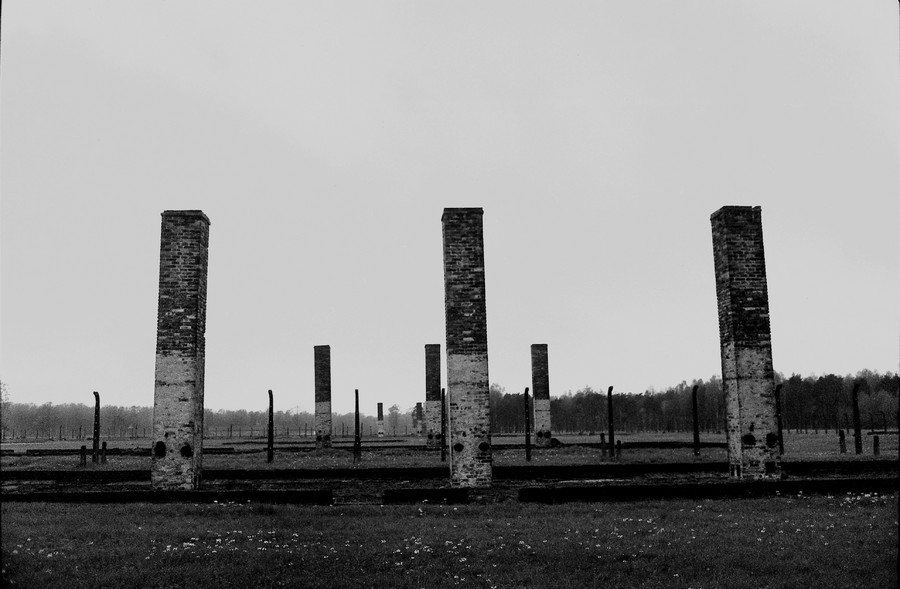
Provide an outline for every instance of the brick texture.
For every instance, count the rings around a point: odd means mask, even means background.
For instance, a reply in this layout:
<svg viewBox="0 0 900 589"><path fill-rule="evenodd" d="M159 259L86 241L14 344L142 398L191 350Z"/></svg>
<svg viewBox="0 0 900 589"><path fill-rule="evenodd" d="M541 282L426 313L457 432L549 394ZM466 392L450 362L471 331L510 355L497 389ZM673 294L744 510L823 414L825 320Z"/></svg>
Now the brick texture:
<svg viewBox="0 0 900 589"><path fill-rule="evenodd" d="M552 434L551 427L548 357L548 344L531 344L532 383L533 401L533 424L535 444L538 447L550 447Z"/></svg>
<svg viewBox="0 0 900 589"><path fill-rule="evenodd" d="M449 435L451 478L452 487L488 488L492 482L492 455L490 429L490 414L483 235L483 210L479 208L446 208L442 216L447 366L447 389L449 409Z"/></svg>
<svg viewBox="0 0 900 589"><path fill-rule="evenodd" d="M193 490L200 488L202 469L202 439L204 396L205 332L209 231L210 220L200 211L164 211L162 215L160 249L159 286L151 470L151 485L154 490Z"/></svg>
<svg viewBox="0 0 900 589"><path fill-rule="evenodd" d="M322 345L314 347L315 401L315 414L314 418L316 434L316 448L319 449L332 447L332 425L331 390L330 346Z"/></svg>
<svg viewBox="0 0 900 589"><path fill-rule="evenodd" d="M426 344L425 349L425 391L426 395L425 408L426 445L430 448L440 448L442 435L441 430L441 374L440 367L441 355L440 344Z"/></svg>
<svg viewBox="0 0 900 589"><path fill-rule="evenodd" d="M718 309L723 382L726 404L728 451L731 477L760 479L780 476L780 466L774 393L775 389L761 215L760 207L728 206L717 211L711 217Z"/></svg>

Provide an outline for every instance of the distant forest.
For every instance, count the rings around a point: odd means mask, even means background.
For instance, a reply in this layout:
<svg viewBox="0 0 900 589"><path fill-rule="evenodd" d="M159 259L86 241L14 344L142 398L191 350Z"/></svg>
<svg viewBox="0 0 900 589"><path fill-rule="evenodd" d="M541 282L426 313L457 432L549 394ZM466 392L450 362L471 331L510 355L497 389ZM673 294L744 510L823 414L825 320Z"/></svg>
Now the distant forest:
<svg viewBox="0 0 900 589"><path fill-rule="evenodd" d="M884 374L865 370L854 375L790 376L776 375L776 383L782 384L782 418L785 430L823 430L852 427L851 391L855 382L860 382L860 411L864 427L872 429L900 428L899 416L900 376L889 372ZM613 410L615 429L621 432L677 432L692 430L692 386L698 386L698 415L701 432L722 432L725 420L724 401L720 377L714 376L706 380L685 381L663 391L649 390L640 394L613 391ZM92 436L93 406L82 404L41 405L11 402L4 385L0 413L3 439L86 439ZM607 429L607 392L588 387L551 398L551 418L554 432L598 433ZM267 410L207 410L204 417L205 437L263 437L266 431ZM149 436L152 422L152 407L101 405L101 439L145 438ZM492 433L524 432L525 412L523 392L509 393L500 385L492 384L490 389ZM274 412L276 436L313 435L314 414L289 411ZM387 436L414 434L413 407L403 410L395 404L384 413ZM334 414L333 429L334 437L353 436L354 414ZM376 432L375 416L361 415L362 435L369 436Z"/></svg>
<svg viewBox="0 0 900 589"><path fill-rule="evenodd" d="M831 374L817 377L785 376L776 373L776 384L781 384L782 422L785 429L822 430L852 427L851 391L855 382L860 382L859 404L863 427L898 429L898 396L900 392L900 377L892 373L880 374L865 369L855 375L838 376ZM720 377L714 376L706 380L686 381L662 391L649 390L639 394L613 391L613 420L616 431L633 432L675 432L692 430L692 388L698 386L698 419L701 432L724 432L725 418L724 396ZM551 398L551 422L555 432L603 432L608 428L607 391L588 387ZM524 431L524 404L523 393L510 394L495 384L491 389L492 432L511 432Z"/></svg>

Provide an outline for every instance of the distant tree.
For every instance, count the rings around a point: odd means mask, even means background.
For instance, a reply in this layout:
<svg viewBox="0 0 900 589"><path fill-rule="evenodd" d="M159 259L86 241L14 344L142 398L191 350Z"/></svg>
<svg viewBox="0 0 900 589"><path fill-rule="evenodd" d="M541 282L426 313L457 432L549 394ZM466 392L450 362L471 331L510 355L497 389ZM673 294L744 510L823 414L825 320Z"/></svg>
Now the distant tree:
<svg viewBox="0 0 900 589"><path fill-rule="evenodd" d="M389 408L388 423L394 435L398 434L397 433L397 429L399 421L399 416L400 410L399 406L395 404Z"/></svg>
<svg viewBox="0 0 900 589"><path fill-rule="evenodd" d="M10 405L9 394L7 384L0 379L0 429L5 432L8 426L9 419L8 416L8 409Z"/></svg>

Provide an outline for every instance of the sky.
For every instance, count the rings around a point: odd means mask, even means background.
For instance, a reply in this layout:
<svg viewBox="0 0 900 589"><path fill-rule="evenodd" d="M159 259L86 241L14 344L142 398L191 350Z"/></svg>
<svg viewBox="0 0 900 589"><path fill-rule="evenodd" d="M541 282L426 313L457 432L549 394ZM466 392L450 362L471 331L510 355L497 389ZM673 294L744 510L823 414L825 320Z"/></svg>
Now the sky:
<svg viewBox="0 0 900 589"><path fill-rule="evenodd" d="M721 373L709 215L726 204L762 206L775 370L786 375L897 371L900 354L900 113L900 47L897 3L881 1L418 2L247 2L21 1L3 2L0 54L0 375L14 402L91 403L96 389L104 404L149 406L153 401L160 223L164 209L202 209L210 219L205 402L206 408L264 410L272 388L276 410L313 411L313 345L331 345L333 411L350 412L358 388L363 413L373 414L377 401L407 409L424 399L424 344L445 344L441 220L444 207L483 207L490 380L515 393L530 385L530 344L548 343L551 396L589 387L639 393Z"/></svg>

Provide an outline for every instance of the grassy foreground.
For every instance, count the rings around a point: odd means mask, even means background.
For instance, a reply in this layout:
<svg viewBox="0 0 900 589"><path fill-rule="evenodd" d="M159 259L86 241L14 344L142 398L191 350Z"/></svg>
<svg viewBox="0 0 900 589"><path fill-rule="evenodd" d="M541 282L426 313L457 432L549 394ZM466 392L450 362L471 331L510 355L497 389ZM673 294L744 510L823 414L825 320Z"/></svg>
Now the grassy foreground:
<svg viewBox="0 0 900 589"><path fill-rule="evenodd" d="M513 503L482 506L363 506L307 507L257 504L113 505L2 504L2 586L17 587L433 587L897 587L898 496L866 494L831 497L782 497L727 501L680 501L542 506Z"/></svg>

